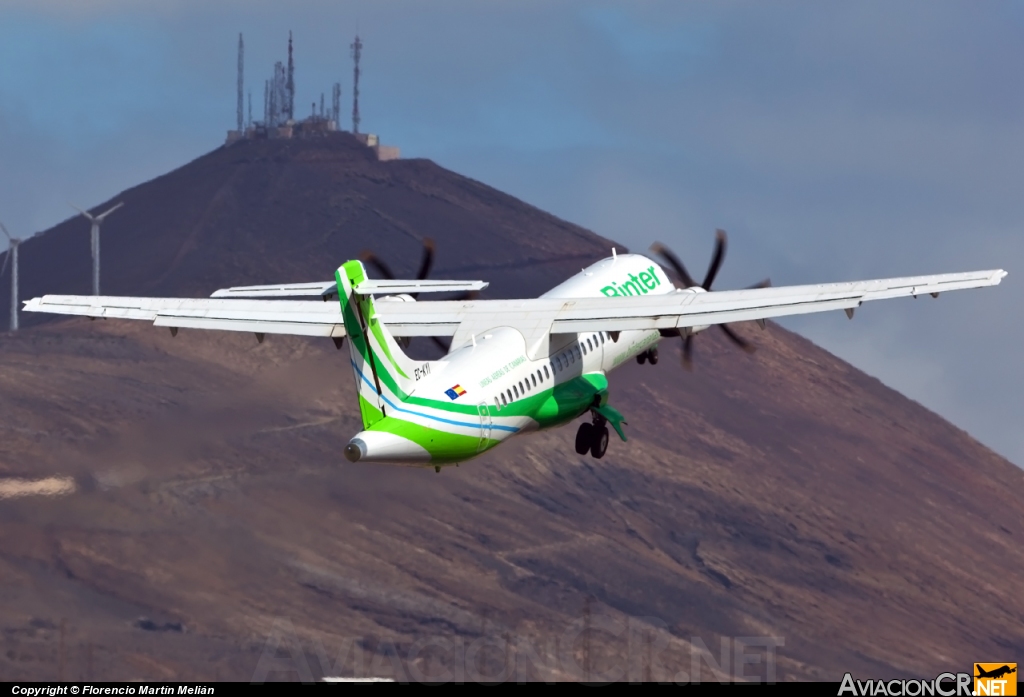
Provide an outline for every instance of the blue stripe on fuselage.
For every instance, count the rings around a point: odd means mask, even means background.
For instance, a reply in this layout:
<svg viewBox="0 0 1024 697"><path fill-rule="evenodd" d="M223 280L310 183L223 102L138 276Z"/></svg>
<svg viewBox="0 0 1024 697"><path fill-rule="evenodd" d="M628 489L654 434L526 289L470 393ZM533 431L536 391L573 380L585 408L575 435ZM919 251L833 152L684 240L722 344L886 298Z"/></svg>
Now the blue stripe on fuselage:
<svg viewBox="0 0 1024 697"><path fill-rule="evenodd" d="M395 404L384 395L380 394L381 398L393 409L400 412L414 415L444 423L470 428L481 428L480 422L474 423L460 422L431 415L403 408ZM350 360L355 371L368 386L376 392L377 388L359 369L355 362ZM490 428L514 433L518 432L519 428L494 424L491 424Z"/></svg>

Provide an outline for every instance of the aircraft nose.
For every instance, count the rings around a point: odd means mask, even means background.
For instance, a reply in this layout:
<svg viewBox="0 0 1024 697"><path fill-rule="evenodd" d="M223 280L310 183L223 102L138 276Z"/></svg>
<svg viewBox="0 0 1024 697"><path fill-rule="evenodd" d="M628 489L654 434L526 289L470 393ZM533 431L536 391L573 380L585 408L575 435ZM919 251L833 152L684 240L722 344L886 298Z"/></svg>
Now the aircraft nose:
<svg viewBox="0 0 1024 697"><path fill-rule="evenodd" d="M427 464L430 460L430 454L420 445L404 437L382 431L363 431L351 439L344 449L344 456L351 462L380 462L406 464Z"/></svg>

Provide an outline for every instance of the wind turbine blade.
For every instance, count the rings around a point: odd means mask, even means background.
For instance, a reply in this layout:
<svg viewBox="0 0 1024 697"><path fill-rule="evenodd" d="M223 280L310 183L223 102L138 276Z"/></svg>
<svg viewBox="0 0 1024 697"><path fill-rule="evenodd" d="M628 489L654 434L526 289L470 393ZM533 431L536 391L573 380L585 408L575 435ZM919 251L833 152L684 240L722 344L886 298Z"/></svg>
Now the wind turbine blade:
<svg viewBox="0 0 1024 697"><path fill-rule="evenodd" d="M12 253L12 248L9 248L4 256L4 261L2 267L0 267L0 277L2 277L6 269Z"/></svg>
<svg viewBox="0 0 1024 697"><path fill-rule="evenodd" d="M114 206L96 217L97 222L102 222L104 218L118 209L124 205L124 202L120 202Z"/></svg>
<svg viewBox="0 0 1024 697"><path fill-rule="evenodd" d="M9 242L13 240L6 228L1 222L0 224L0 231L1 229L7 238L8 238Z"/></svg>
<svg viewBox="0 0 1024 697"><path fill-rule="evenodd" d="M83 216L87 217L91 221L95 220L91 214L75 205L69 202L69 205L76 210L80 212Z"/></svg>

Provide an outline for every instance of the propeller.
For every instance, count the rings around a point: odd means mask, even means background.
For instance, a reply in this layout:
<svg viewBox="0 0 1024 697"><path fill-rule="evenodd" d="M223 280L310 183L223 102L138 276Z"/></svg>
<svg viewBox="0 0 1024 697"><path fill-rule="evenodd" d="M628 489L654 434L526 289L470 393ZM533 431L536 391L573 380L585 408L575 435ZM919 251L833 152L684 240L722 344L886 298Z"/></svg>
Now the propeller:
<svg viewBox="0 0 1024 697"><path fill-rule="evenodd" d="M423 238L423 253L418 271L415 280L424 280L428 278L432 269L435 255L435 242L430 238ZM363 261L373 267L385 279L392 280L396 278L390 267L378 256L370 250L364 250L360 256ZM477 291L467 291L457 295L453 300L468 300L475 299L478 295ZM449 351L450 345L434 335L431 339L445 354ZM419 294L414 293L410 296L416 299Z"/></svg>
<svg viewBox="0 0 1024 697"><path fill-rule="evenodd" d="M423 242L423 256L416 276L416 280L424 280L428 277L433 265L435 246L433 240L429 238L425 238ZM362 260L375 268L385 279L392 280L396 278L390 267L379 257L373 252L369 250L364 250L360 255ZM419 294L411 294L412 298L417 298Z"/></svg>
<svg viewBox="0 0 1024 697"><path fill-rule="evenodd" d="M710 264L702 282L698 284L688 272L680 259L664 244L656 242L650 250L663 259L666 264L675 272L686 288L700 288L709 292L724 260L727 244L727 236L724 230L717 229L715 247ZM679 336L683 338L682 363L685 369L692 370L693 334L679 329L662 329L662 336ZM717 324L716 326L736 345L746 352L751 353L755 350L754 345L742 338L726 324ZM770 279L765 279L758 283L747 287L749 289L771 287Z"/></svg>

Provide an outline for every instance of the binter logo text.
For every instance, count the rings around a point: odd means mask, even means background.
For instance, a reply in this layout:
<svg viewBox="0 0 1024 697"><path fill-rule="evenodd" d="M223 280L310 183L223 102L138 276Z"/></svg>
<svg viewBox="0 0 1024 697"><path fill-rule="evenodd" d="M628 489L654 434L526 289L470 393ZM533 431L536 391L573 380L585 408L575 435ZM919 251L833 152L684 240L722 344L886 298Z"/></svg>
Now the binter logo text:
<svg viewBox="0 0 1024 697"><path fill-rule="evenodd" d="M645 294L662 284L653 265L638 274L628 274L628 279L620 283L614 282L602 288L601 292L607 297L626 296L636 296Z"/></svg>

